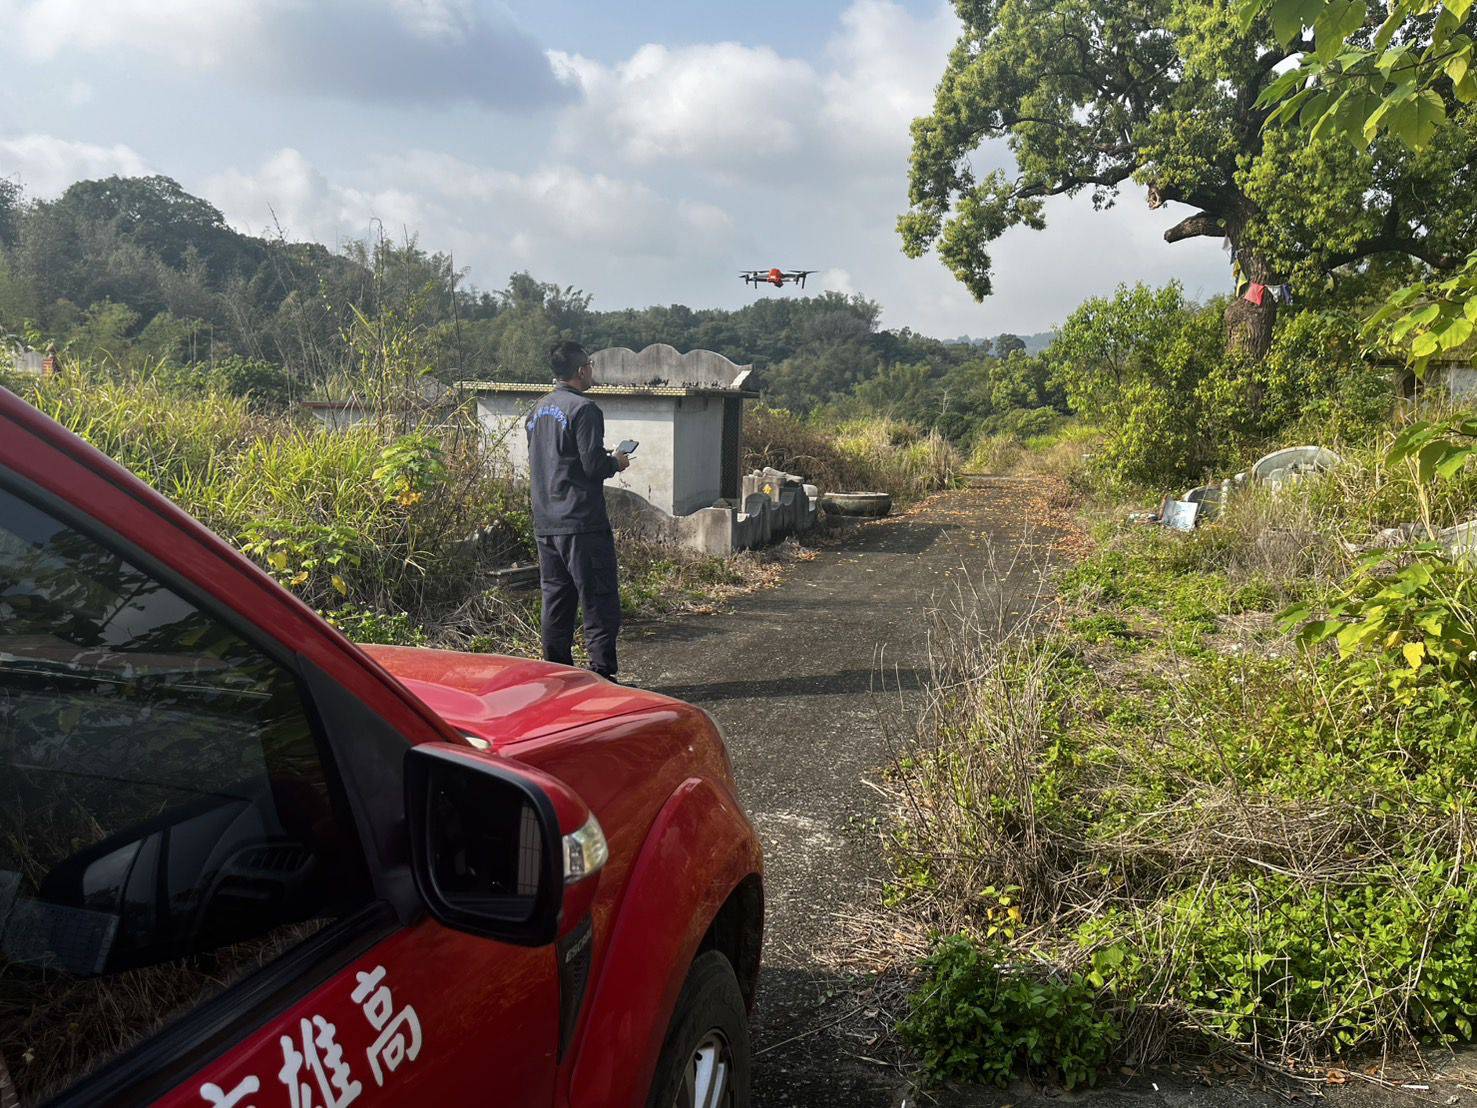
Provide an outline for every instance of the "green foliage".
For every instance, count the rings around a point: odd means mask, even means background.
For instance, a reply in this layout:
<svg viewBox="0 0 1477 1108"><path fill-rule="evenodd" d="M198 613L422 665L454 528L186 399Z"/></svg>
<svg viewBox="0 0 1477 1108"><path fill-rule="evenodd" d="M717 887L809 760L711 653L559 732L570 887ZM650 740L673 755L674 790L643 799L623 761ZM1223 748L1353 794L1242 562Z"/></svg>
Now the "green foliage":
<svg viewBox="0 0 1477 1108"><path fill-rule="evenodd" d="M1009 431L1031 434L1050 428L1066 407L1066 398L1043 356L1027 354L1013 345L1005 355L974 357L954 365L932 361L885 366L853 388L853 403L832 406L841 412L852 410L879 414L936 429L953 442L967 441L982 431Z"/></svg>
<svg viewBox="0 0 1477 1108"><path fill-rule="evenodd" d="M1239 16L1242 27L1248 27L1265 13L1278 40L1289 45L1311 30L1312 48L1302 52L1299 63L1261 91L1260 105L1275 106L1268 120L1270 125L1291 124L1309 128L1315 138L1327 133L1346 135L1352 142L1365 147L1385 133L1415 151L1431 142L1447 121L1451 99L1467 105L1477 100L1477 72L1472 71L1471 0L1390 0L1372 36L1367 32L1372 14L1364 0L1242 0Z"/></svg>
<svg viewBox="0 0 1477 1108"><path fill-rule="evenodd" d="M824 491L886 491L901 500L913 499L951 484L960 464L957 453L941 436L886 418L854 418L832 426L800 418L784 410L758 406L745 411L745 470L770 466L783 471L801 474Z"/></svg>
<svg viewBox="0 0 1477 1108"><path fill-rule="evenodd" d="M926 1071L936 1080L980 1081L1006 1086L1019 1066L1035 1076L1054 1076L1068 1089L1094 1082L1120 1039L1116 1023L1095 1009L1095 989L1076 973L1059 979L1027 966L1007 964L1008 952L993 942L982 947L963 934L942 939L925 961L923 978L912 998L910 1015L901 1026L905 1037L921 1054Z"/></svg>
<svg viewBox="0 0 1477 1108"><path fill-rule="evenodd" d="M1413 367L1420 376L1434 356L1455 356L1470 343L1477 320L1477 252L1473 252L1452 276L1415 283L1396 291L1368 320L1368 334L1385 337L1404 348Z"/></svg>
<svg viewBox="0 0 1477 1108"><path fill-rule="evenodd" d="M1041 8L1030 0L993 0L961 6L962 32L938 86L933 113L914 122L909 209L898 221L905 252L916 257L932 249L977 298L992 292L991 244L1013 226L1043 227L1048 196L1088 192L1097 207L1108 207L1130 180L1150 187L1152 202L1179 202L1194 210L1170 238L1226 234L1238 250L1242 273L1267 285L1295 279L1304 298L1319 293L1325 280L1356 260L1372 258L1404 274L1468 236L1474 198L1466 144L1452 141L1448 158L1415 156L1400 143L1378 142L1354 152L1315 136L1289 143L1260 125L1270 115L1296 114L1310 103L1301 93L1274 107L1311 67L1343 64L1323 50L1325 43L1373 33L1362 2L1335 0L1250 0L1241 16L1211 0L1153 0L1133 5L1097 0ZM1384 125L1404 137L1428 139L1447 114L1438 98L1403 82L1402 67L1386 58L1380 74L1400 98ZM1462 88L1474 80L1466 72L1465 3L1460 17L1447 20L1444 58L1462 70ZM1009 144L1017 171L978 172L974 154L983 143L1002 138ZM1227 324L1262 354L1248 305L1227 303ZM1305 23L1317 22L1318 56L1306 54L1298 32ZM1433 9L1432 0L1403 0L1394 7Z"/></svg>
<svg viewBox="0 0 1477 1108"><path fill-rule="evenodd" d="M1322 1059L1409 1041L1471 1041L1477 1021L1477 875L1466 862L1473 831L1470 783L1477 773L1477 600L1469 567L1419 547L1350 559L1338 539L1411 518L1422 474L1452 473L1425 494L1430 519L1438 525L1474 504L1463 419L1402 435L1394 465L1372 444L1294 498L1247 495L1233 502L1225 519L1186 535L1118 524L1101 548L1060 580L1066 619L1043 624L1035 637L997 641L969 628L933 639L936 657L985 641L941 668L939 695L901 774L911 802L899 806L898 875L927 873L926 890L900 882L894 890L983 935L985 889L1016 883L1032 929L1004 939L991 964L1029 963L1059 982L1081 972L1095 1008L1124 1030L1122 1048L1137 1055L1162 1049L1164 1032L1185 1032L1271 1060ZM1275 612L1291 598L1282 626L1303 626L1305 648L1275 631Z"/></svg>
<svg viewBox="0 0 1477 1108"><path fill-rule="evenodd" d="M1121 287L1113 297L1088 299L1068 319L1047 355L1073 409L1105 430L1106 443L1096 462L1098 469L1118 481L1153 486L1195 483L1210 474L1237 469L1293 428L1337 439L1366 437L1387 420L1394 395L1389 373L1365 359L1357 322L1344 312L1307 310L1283 314L1264 359L1227 351L1217 305L1199 306L1187 301L1177 283L1158 289Z"/></svg>
<svg viewBox="0 0 1477 1108"><path fill-rule="evenodd" d="M1477 141L1472 104L1477 101L1477 70L1473 66L1474 10L1470 0L1391 0L1373 33L1364 0L1241 0L1240 19L1243 27L1268 16L1279 39L1289 44L1311 30L1314 40L1292 67L1261 91L1258 106L1270 110L1268 125L1301 132L1315 142L1324 139L1362 152L1378 148L1382 136L1416 153L1426 180L1404 206L1428 212L1414 252L1437 272L1394 293L1369 320L1368 332L1401 348L1420 375L1433 355L1455 353L1466 345L1477 322L1477 252L1470 252L1470 217L1464 200L1472 195L1472 144Z"/></svg>
<svg viewBox="0 0 1477 1108"><path fill-rule="evenodd" d="M0 249L14 243L21 192L19 184L10 178L0 179Z"/></svg>
<svg viewBox="0 0 1477 1108"><path fill-rule="evenodd" d="M1431 706L1456 705L1470 715L1477 716L1477 585L1469 564L1453 563L1438 546L1417 547L1399 568L1389 568L1387 554L1366 555L1339 597L1319 620L1311 620L1312 604L1295 605L1282 612L1284 627L1301 626L1300 640L1311 645L1333 639L1343 657L1360 654L1364 664L1354 668L1354 678L1361 686L1381 682L1404 704L1423 696Z"/></svg>
<svg viewBox="0 0 1477 1108"><path fill-rule="evenodd" d="M1342 658L1357 658L1351 669L1353 681L1360 686L1384 685L1400 704L1422 701L1423 707L1477 718L1477 584L1468 553L1455 558L1437 543L1416 546L1395 564L1385 552L1365 555L1321 618L1314 620L1312 603L1291 606L1280 615L1284 628L1300 627L1299 639L1310 646L1333 639ZM1445 421L1413 423L1394 439L1386 458L1390 464L1410 463L1428 532L1432 527L1431 505L1425 486L1435 478L1447 483L1461 475L1477 452L1477 419L1462 417Z"/></svg>
<svg viewBox="0 0 1477 1108"><path fill-rule="evenodd" d="M276 364L259 359L230 355L212 363L181 363L165 359L154 362L143 370L143 375L157 382L167 390L184 395L195 395L214 392L247 399L253 406L269 409L286 407L293 395L293 383L285 370Z"/></svg>
<svg viewBox="0 0 1477 1108"><path fill-rule="evenodd" d="M402 435L365 425L341 432L299 428L278 418L267 422L243 399L214 390L180 394L166 384L168 376L111 378L69 364L57 377L33 383L29 399L46 412L116 459L259 561L272 575L315 607L333 608L342 604L419 611L446 601L468 586L476 564L464 539L480 529L502 527L513 552L526 544L526 513L509 505L510 493L482 471L469 434L449 444L424 430Z"/></svg>
<svg viewBox="0 0 1477 1108"><path fill-rule="evenodd" d="M1121 287L1112 298L1089 298L1069 317L1048 354L1073 409L1108 430L1108 443L1101 462L1116 478L1134 483L1194 480L1212 463L1217 441L1200 426L1204 410L1195 402L1197 389L1216 367L1222 344L1218 313L1197 309L1185 300L1179 284L1171 284L1160 290Z"/></svg>
<svg viewBox="0 0 1477 1108"><path fill-rule="evenodd" d="M1085 943L1122 940L1130 929L1143 926L1148 932L1125 948L1125 957L1101 975L1104 986L1122 996L1140 995L1169 983L1166 999L1184 1009L1205 1035L1232 1043L1257 1042L1289 1025L1305 1028L1328 1055L1339 1056L1387 1039L1403 1023L1425 1039L1471 1040L1477 1011L1477 932L1471 916L1477 904L1477 882L1444 860L1412 858L1395 867L1377 867L1353 887L1310 887L1287 875L1263 874L1178 892L1136 919L1116 913L1085 926L1079 937ZM1415 972L1417 986L1403 990L1401 974ZM1371 996L1371 985L1395 992ZM1178 935L1178 943L1165 942L1162 935Z"/></svg>
<svg viewBox="0 0 1477 1108"><path fill-rule="evenodd" d="M417 625L411 616L404 612L386 612L349 605L345 605L334 610L322 613L328 621L355 642L385 645L424 646L428 644L428 636L424 629Z"/></svg>

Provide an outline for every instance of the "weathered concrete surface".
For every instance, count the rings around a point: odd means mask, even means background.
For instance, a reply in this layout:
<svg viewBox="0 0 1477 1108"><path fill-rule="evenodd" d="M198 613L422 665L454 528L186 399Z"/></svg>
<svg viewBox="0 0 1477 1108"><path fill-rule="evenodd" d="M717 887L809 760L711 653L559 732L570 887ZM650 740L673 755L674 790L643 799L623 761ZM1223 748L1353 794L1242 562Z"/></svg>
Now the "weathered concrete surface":
<svg viewBox="0 0 1477 1108"><path fill-rule="evenodd" d="M1021 547L1023 525L1010 506L1013 490L993 489L948 494L909 514L860 525L848 533L845 546L794 566L781 586L740 600L729 613L631 629L622 646L623 675L635 683L702 705L723 725L745 803L765 844L768 888L767 942L756 1023L756 1106L893 1106L907 1089L894 1068L864 1061L866 1043L814 1029L855 1009L857 979L835 966L848 958L838 918L876 907L884 874L873 823L881 814L880 797L865 781L875 781L888 757L880 711L887 699L867 695L873 688L916 690L926 670L927 608L956 586L962 572L981 573L991 541L1007 555ZM1029 551L1011 573L1011 588L1022 596L1034 591L1036 565Z"/></svg>
<svg viewBox="0 0 1477 1108"><path fill-rule="evenodd" d="M752 373L752 365L737 365L722 354L697 348L683 354L669 344L651 344L639 352L626 348L605 348L592 355L596 371L596 380L605 385L646 386L674 386L742 391L746 388Z"/></svg>

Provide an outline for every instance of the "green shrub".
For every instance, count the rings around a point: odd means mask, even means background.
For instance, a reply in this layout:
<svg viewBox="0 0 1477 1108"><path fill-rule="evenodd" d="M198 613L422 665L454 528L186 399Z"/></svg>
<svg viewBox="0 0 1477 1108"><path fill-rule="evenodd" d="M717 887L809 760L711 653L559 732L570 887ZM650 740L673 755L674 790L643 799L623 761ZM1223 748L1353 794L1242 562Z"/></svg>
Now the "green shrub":
<svg viewBox="0 0 1477 1108"><path fill-rule="evenodd" d="M914 904L948 928L987 933L980 906L989 888L1017 884L1032 929L1004 939L996 963L1031 960L1052 980L1069 981L1087 954L1096 1007L1123 1028L1123 1053L1150 1058L1178 1031L1275 1061L1323 1059L1419 1038L1469 1040L1477 1023L1477 873L1466 863L1475 832L1470 782L1477 779L1477 600L1468 569L1420 551L1373 555L1344 581L1351 560L1336 543L1342 519L1309 507L1309 494L1357 498L1362 484L1233 502L1228 520L1182 535L1146 527L1116 526L1098 551L1060 579L1065 615L1001 642L966 624L933 635L942 665L924 720L895 770L907 799L897 809L895 901ZM1287 623L1310 622L1306 650L1276 631L1275 611L1301 591ZM926 890L905 880L926 872Z"/></svg>
<svg viewBox="0 0 1477 1108"><path fill-rule="evenodd" d="M1007 1084L1019 1066L1036 1076L1054 1075L1067 1088L1094 1083L1099 1070L1109 1061L1120 1035L1114 1020L1098 1012L1095 1003L1096 990L1078 973L1057 978L1037 967L1006 965L1007 952L997 945L979 945L963 934L943 939L925 961L923 978L912 997L909 1016L900 1027L906 1039L920 1052L927 1073L936 1079Z"/></svg>
<svg viewBox="0 0 1477 1108"><path fill-rule="evenodd" d="M1159 289L1121 287L1113 297L1086 300L1064 324L1048 355L1073 409L1103 428L1108 440L1096 463L1116 480L1148 484L1197 479L1214 460L1215 441L1202 433L1195 391L1221 358L1224 344L1221 306L1197 307L1186 299L1178 283Z"/></svg>
<svg viewBox="0 0 1477 1108"><path fill-rule="evenodd" d="M474 586L478 559L499 554L529 554L531 541L523 499L481 467L472 428L398 433L366 425L340 432L296 426L287 416L255 413L246 399L209 387L197 392L178 392L179 382L162 376L116 378L73 365L51 379L34 382L29 397L41 409L113 457L261 563L276 578L316 608L332 609L346 603L415 613L454 603ZM498 550L467 541L479 531L499 537Z"/></svg>
<svg viewBox="0 0 1477 1108"><path fill-rule="evenodd" d="M885 491L902 500L913 499L951 484L959 466L958 454L941 435L894 420L875 416L828 423L800 418L782 409L755 407L745 412L745 470L767 466L801 475L825 491Z"/></svg>
<svg viewBox="0 0 1477 1108"><path fill-rule="evenodd" d="M323 613L330 623L356 642L385 645L416 646L427 646L429 637L423 628L417 625L409 614L404 612L385 612L349 605Z"/></svg>
<svg viewBox="0 0 1477 1108"><path fill-rule="evenodd" d="M1095 464L1109 477L1124 483L1157 487L1196 483L1215 473L1231 473L1288 437L1342 440L1366 438L1386 422L1394 400L1392 375L1365 359L1358 320L1347 313L1309 310L1282 312L1267 356L1259 360L1225 351L1223 302L1198 305L1186 299L1177 283L1159 289L1121 287L1113 297L1089 299L1071 315L1048 353L1073 409L1102 427L1108 439Z"/></svg>
<svg viewBox="0 0 1477 1108"><path fill-rule="evenodd" d="M1064 419L1061 413L1052 408L1041 407L1039 408L1020 408L1012 409L991 421L992 425L1023 439L1050 434L1063 425Z"/></svg>
<svg viewBox="0 0 1477 1108"><path fill-rule="evenodd" d="M293 384L286 370L277 364L260 359L230 355L211 363L177 363L161 360L143 375L166 388L187 397L214 391L230 396L246 398L256 405L269 408L286 407L293 395Z"/></svg>

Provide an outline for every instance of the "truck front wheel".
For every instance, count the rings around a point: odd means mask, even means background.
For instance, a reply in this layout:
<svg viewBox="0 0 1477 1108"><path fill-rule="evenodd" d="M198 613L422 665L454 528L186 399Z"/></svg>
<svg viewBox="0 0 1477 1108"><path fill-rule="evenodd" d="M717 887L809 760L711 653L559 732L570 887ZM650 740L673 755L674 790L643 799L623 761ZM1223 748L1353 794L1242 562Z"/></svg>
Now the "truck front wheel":
<svg viewBox="0 0 1477 1108"><path fill-rule="evenodd" d="M751 1058L746 1008L734 970L725 955L712 949L696 957L681 991L657 1067L648 1104L650 1108L749 1108Z"/></svg>

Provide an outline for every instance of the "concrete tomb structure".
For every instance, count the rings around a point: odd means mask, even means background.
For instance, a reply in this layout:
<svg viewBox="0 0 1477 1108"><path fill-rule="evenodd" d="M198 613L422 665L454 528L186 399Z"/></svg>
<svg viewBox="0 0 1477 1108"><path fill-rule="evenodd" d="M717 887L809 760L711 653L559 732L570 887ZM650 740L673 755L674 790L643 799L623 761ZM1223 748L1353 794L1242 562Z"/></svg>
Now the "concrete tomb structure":
<svg viewBox="0 0 1477 1108"><path fill-rule="evenodd" d="M605 414L605 443L610 448L627 439L640 443L629 468L605 483L614 525L711 555L752 548L814 525L817 497L793 475L742 475L743 402L759 395L747 386L753 371L709 350L681 353L667 344L655 344L638 353L621 347L602 350L593 355L596 384L588 392ZM489 454L517 479L528 478L528 456L524 423L534 402L551 388L549 384L467 380L458 387L473 394Z"/></svg>

